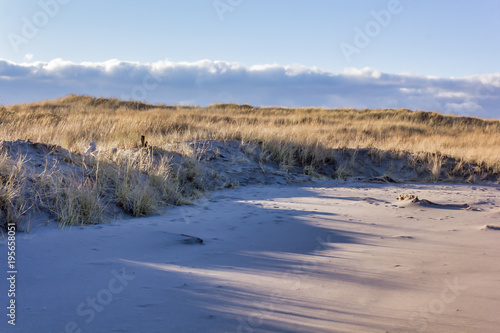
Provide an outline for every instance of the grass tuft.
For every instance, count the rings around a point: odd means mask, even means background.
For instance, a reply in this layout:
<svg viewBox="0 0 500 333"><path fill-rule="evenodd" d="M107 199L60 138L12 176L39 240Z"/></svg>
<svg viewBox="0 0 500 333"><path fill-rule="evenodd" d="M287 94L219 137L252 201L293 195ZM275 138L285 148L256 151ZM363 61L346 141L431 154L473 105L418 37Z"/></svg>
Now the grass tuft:
<svg viewBox="0 0 500 333"><path fill-rule="evenodd" d="M11 224L15 224L17 229L18 224L26 211L27 201L25 193L26 191L26 178L23 166L25 162L25 157L19 157L17 161L11 160L6 153L0 153L0 228L6 229L7 225Z"/></svg>

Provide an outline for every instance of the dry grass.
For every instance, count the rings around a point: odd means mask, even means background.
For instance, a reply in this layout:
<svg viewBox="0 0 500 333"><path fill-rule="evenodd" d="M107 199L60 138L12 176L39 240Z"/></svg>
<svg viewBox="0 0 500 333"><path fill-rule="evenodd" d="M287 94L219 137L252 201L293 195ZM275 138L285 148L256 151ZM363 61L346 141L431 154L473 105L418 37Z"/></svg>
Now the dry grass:
<svg viewBox="0 0 500 333"><path fill-rule="evenodd" d="M26 178L24 172L23 164L25 163L25 157L20 156L17 161L14 161L9 158L5 152L0 155L0 229L5 228L10 224L17 224L26 210L28 205L26 198Z"/></svg>
<svg viewBox="0 0 500 333"><path fill-rule="evenodd" d="M13 159L6 152L0 153L0 230L5 229L8 224L16 224L19 228L19 223L24 220L23 230L29 231L30 224L25 215L31 215L36 211L44 210L61 226L97 224L105 221L108 214L107 207L113 205L121 208L126 213L132 216L147 216L160 212L163 207L171 204L178 205L189 204L191 198L197 197L202 190L200 176L196 170L197 164L186 163L181 166L173 166L168 158L154 159L152 149L142 149L122 157L103 153L96 156L70 154L61 157L67 163L60 166L57 162L47 163L41 172L34 172L27 158L23 156ZM186 157L186 162L192 161Z"/></svg>
<svg viewBox="0 0 500 333"><path fill-rule="evenodd" d="M0 140L10 141L20 139L57 145L77 153L83 153L91 141L97 142L98 149L104 152L95 157L70 160L81 169L77 174L62 176L58 170L47 170L37 178L31 194L26 195L25 176L22 157L16 161L8 160L7 155L0 155L0 220L18 221L29 205L40 205L48 209L61 225L101 223L107 204L116 204L134 217L154 214L167 204L185 204L205 190L202 173L197 162L202 147L194 150L182 142L199 139L240 140L245 143L246 154L257 154L260 162L276 161L282 171L289 171L299 165L307 175L322 177L316 170L334 161L333 148L346 153L346 159L337 162L333 177L346 178L350 176L357 155L349 148L369 148L369 157L374 164L382 163L388 153L397 156L409 151L415 154L414 168L429 172L431 181L442 179L443 162L447 156L459 160L453 173L460 175L465 165L472 162L496 172L500 171L500 121L444 115L436 113L405 110L370 110L303 108L254 108L247 105L223 104L201 107L150 105L142 103L72 95L61 99L36 103L0 107ZM158 149L172 150L172 143L185 157L181 165L174 167L169 159L154 160L152 149L141 149L139 155L124 157L110 154L111 148L125 149L138 148L141 135L145 135L150 145ZM475 174L468 181L476 181Z"/></svg>
<svg viewBox="0 0 500 333"><path fill-rule="evenodd" d="M161 147L171 143L177 143L193 139L240 139L247 142L260 142L285 169L299 161L303 166L321 162L326 158L324 151L331 148L357 148L368 147L388 151L401 151L435 153L481 164L498 169L500 165L500 121L467 117L447 116L436 113L405 110L368 110L305 108L296 109L286 108L258 108L229 104L213 105L208 107L156 106L135 102L126 102L113 99L94 98L87 96L70 96L61 99L37 103L0 107L0 139L6 140L25 139L59 145L72 151L83 152L91 141L96 141L101 149L116 148L128 148L137 146L141 135L146 135L150 144Z"/></svg>

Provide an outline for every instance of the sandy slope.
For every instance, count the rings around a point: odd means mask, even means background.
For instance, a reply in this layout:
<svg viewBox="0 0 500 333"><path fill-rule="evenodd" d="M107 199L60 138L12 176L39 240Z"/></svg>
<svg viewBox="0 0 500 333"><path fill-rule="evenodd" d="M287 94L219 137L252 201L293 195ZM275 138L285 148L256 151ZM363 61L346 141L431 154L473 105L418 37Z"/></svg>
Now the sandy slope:
<svg viewBox="0 0 500 333"><path fill-rule="evenodd" d="M118 221L106 225L68 228L61 231L51 227L36 227L31 234L18 234L17 321L15 328L8 325L4 314L0 327L1 332L201 332L498 332L500 301L499 231L480 230L487 224L500 224L498 187L438 184L426 185L380 185L332 182L282 186L255 186L217 192L193 206L173 208L164 216ZM403 192L441 203L468 203L482 211L430 207L395 199ZM191 243L181 233L201 237L205 244ZM8 288L6 279L0 285L3 300ZM0 248L6 253L6 239L0 239ZM6 255L1 255L0 261L5 268Z"/></svg>

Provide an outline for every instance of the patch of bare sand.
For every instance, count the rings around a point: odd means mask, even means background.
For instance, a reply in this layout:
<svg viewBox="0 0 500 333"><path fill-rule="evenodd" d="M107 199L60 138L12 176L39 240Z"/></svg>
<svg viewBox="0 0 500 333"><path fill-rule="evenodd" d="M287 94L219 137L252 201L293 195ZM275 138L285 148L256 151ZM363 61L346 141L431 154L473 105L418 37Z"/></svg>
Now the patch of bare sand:
<svg viewBox="0 0 500 333"><path fill-rule="evenodd" d="M500 301L499 233L480 231L485 224L496 224L499 203L497 187L442 184L438 185L346 183L342 182L318 183L314 185L256 186L217 192L193 206L173 208L167 215L119 222L106 225L47 232L19 238L19 291L18 328L23 332L37 331L42 323L49 331L63 331L66 322L73 321L86 331L163 332L484 332L498 332ZM79 316L76 307L105 288L112 277L123 269L131 277L124 289L87 323L88 316ZM471 204L482 210L438 209L396 201L396 196L404 192L442 204ZM181 234L199 237L204 243L187 244Z"/></svg>

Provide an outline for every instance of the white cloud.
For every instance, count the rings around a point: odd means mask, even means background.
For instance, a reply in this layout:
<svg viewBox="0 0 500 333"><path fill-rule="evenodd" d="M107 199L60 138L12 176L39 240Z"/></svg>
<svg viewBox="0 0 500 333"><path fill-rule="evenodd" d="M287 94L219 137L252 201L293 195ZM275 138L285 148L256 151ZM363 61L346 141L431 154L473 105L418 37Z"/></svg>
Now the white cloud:
<svg viewBox="0 0 500 333"><path fill-rule="evenodd" d="M444 112L493 118L500 118L500 73L483 74L457 78L443 78L410 74L391 74L368 68L348 68L338 74L299 65L283 66L277 64L246 66L235 63L205 60L193 62L173 62L166 60L153 63L126 62L114 59L104 62L92 62L76 63L59 59L48 62L37 62L18 64L0 59L0 103L9 104L60 97L71 93L144 100L152 103L185 104L187 100L192 104L203 105L226 102L246 103L258 106L265 105L373 108L404 108Z"/></svg>
<svg viewBox="0 0 500 333"><path fill-rule="evenodd" d="M29 53L25 55L24 58L25 60L29 61L33 59L34 55L33 54L29 54Z"/></svg>
<svg viewBox="0 0 500 333"><path fill-rule="evenodd" d="M367 67L360 69L352 67L348 67L350 68L345 68L343 72L346 75L351 76L364 77L377 79L381 78L382 74L382 72Z"/></svg>
<svg viewBox="0 0 500 333"><path fill-rule="evenodd" d="M475 102L471 101L465 101L467 102L459 103L447 103L445 106L447 111L454 113L465 115L473 115L484 112L484 110L480 105Z"/></svg>

